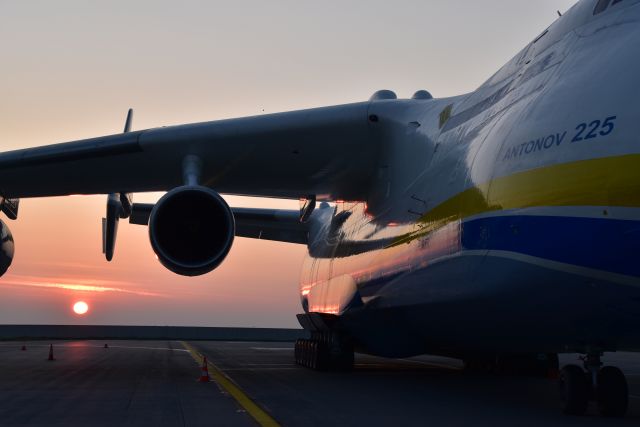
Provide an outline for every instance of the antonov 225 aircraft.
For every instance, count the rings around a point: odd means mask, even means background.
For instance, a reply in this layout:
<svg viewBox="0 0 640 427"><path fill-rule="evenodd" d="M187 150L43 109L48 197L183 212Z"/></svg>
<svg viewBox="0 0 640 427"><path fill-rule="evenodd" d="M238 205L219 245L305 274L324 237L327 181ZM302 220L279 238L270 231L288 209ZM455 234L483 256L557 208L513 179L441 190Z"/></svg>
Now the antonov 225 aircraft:
<svg viewBox="0 0 640 427"><path fill-rule="evenodd" d="M590 399L596 400L603 415L620 416L627 412L627 380L617 367L602 367L603 352L640 350L640 28L640 0L581 0L473 93L437 100L426 91L418 91L411 99L398 99L392 91L377 91L369 101L355 104L131 132L131 114L121 134L0 154L0 190L4 214L16 220L19 198L108 193L106 217L103 221L103 248L108 260L112 259L119 218L148 226L151 244L162 264L175 273L191 276L209 273L223 261L237 236L309 245L299 290L304 313L297 317L312 338L296 342L296 362L314 369L349 368L354 350L393 358L429 353L457 357L475 369L543 371L557 369L557 353L585 353L584 366L565 366L558 375L565 413L583 414ZM299 211L230 208L218 193L304 200ZM1 223L0 273L6 272L15 249L9 229ZM132 203L132 192L169 191L154 205Z"/></svg>

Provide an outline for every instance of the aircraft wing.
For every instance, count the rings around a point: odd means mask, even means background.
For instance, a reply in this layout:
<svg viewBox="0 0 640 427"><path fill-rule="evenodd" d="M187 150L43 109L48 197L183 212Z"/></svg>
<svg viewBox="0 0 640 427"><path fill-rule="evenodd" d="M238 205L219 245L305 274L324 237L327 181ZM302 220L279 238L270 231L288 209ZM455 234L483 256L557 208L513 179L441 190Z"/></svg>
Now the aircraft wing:
<svg viewBox="0 0 640 427"><path fill-rule="evenodd" d="M361 200L365 198L376 163L376 148L369 137L369 102L354 104L145 130L53 145L0 153L0 196L7 198L43 197L77 194L96 194L165 191L184 184L182 167L183 159L189 155L197 155L202 161L201 183L220 193L229 194L289 198L299 198L314 194L320 199L336 199Z"/></svg>
<svg viewBox="0 0 640 427"><path fill-rule="evenodd" d="M264 209L242 208L232 208L236 224L236 236L258 239L301 244L308 244L308 224L300 222L300 215L299 211Z"/></svg>
<svg viewBox="0 0 640 427"><path fill-rule="evenodd" d="M301 244L308 244L309 224L300 221L300 212L293 210L263 209L256 208L232 208L235 221L235 236L241 237ZM154 204L134 203L130 223L147 226Z"/></svg>

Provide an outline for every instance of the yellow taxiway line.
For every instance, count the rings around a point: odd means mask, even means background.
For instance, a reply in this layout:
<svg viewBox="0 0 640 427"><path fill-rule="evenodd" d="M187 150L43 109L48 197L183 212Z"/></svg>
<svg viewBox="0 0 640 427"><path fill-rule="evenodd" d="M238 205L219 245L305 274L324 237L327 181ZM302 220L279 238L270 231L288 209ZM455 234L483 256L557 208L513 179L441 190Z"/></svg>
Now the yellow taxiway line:
<svg viewBox="0 0 640 427"><path fill-rule="evenodd" d="M249 397L227 376L209 360L207 360L207 365L209 373L213 380L236 400L241 407L261 426L276 427L280 426L270 415L259 406ZM202 365L203 355L187 342L182 341L181 343L200 367Z"/></svg>

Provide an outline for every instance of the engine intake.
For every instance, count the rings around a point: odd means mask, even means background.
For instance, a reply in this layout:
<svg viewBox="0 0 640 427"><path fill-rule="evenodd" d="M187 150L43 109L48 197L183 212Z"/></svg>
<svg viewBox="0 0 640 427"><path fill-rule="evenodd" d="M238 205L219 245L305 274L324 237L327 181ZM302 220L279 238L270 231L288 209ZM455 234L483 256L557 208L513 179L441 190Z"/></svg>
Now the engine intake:
<svg viewBox="0 0 640 427"><path fill-rule="evenodd" d="M0 276L4 275L10 266L12 262L14 255L15 248L13 238L10 230L4 222L0 221Z"/></svg>
<svg viewBox="0 0 640 427"><path fill-rule="evenodd" d="M235 234L235 223L232 211L222 197L213 190L200 186L185 186L174 189L163 196L152 210L149 221L149 230L151 245L161 263L170 270L183 276L195 276L208 273L220 265L227 255L232 245Z"/></svg>

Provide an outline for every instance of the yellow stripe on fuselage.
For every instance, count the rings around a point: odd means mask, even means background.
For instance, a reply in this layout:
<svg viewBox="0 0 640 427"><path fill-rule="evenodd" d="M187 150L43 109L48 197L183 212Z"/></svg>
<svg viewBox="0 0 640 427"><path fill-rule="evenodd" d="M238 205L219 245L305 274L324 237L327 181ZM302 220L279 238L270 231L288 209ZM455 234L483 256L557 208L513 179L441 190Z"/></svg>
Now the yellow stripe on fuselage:
<svg viewBox="0 0 640 427"><path fill-rule="evenodd" d="M640 207L640 154L600 158L560 164L534 169L495 179L464 191L447 200L430 211L418 220L419 229L412 233L400 237L393 246L411 241L435 230L450 222L493 211L548 206L599 206Z"/></svg>

